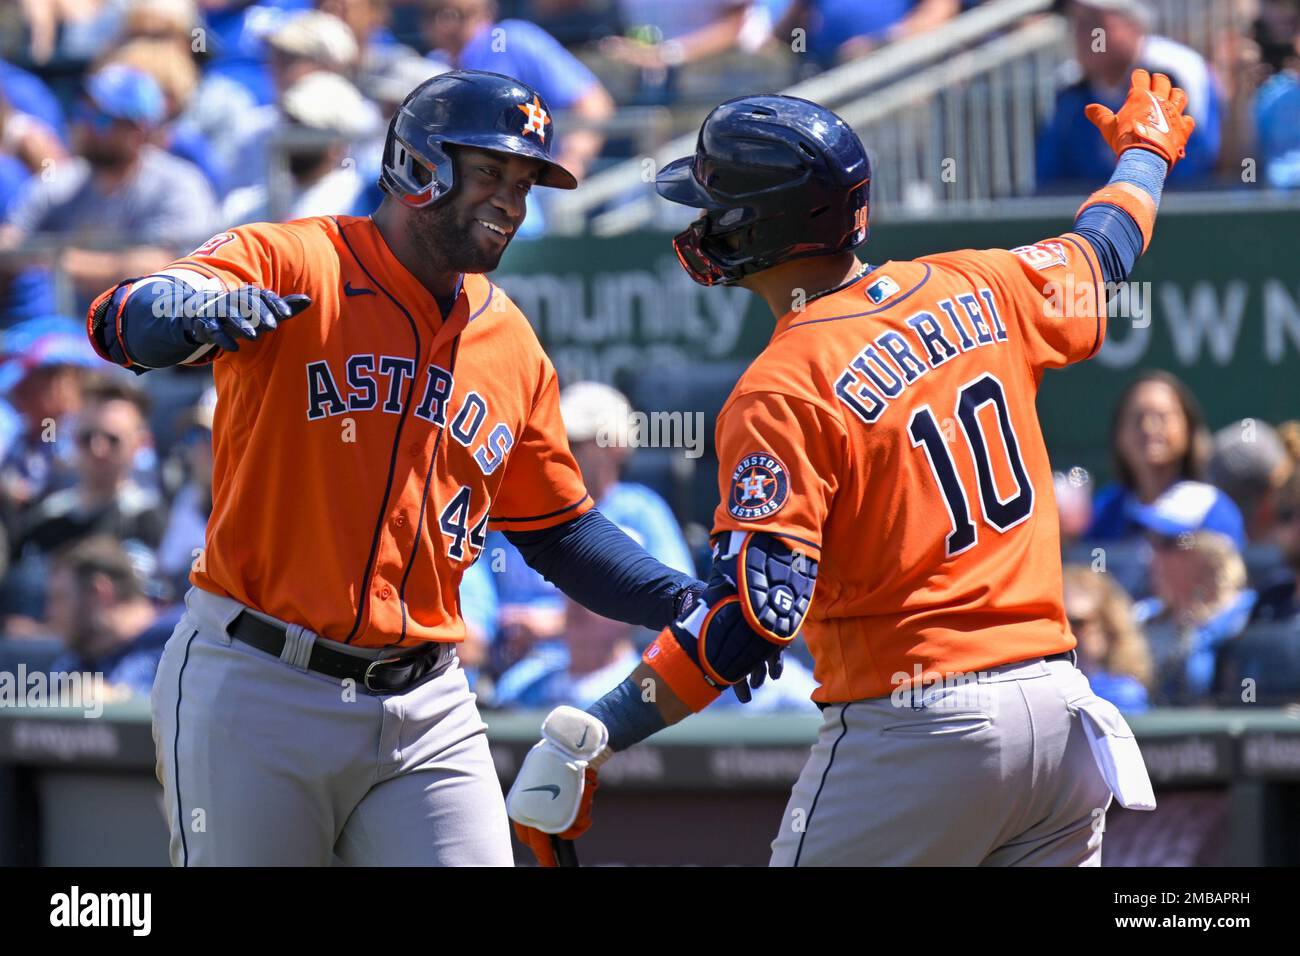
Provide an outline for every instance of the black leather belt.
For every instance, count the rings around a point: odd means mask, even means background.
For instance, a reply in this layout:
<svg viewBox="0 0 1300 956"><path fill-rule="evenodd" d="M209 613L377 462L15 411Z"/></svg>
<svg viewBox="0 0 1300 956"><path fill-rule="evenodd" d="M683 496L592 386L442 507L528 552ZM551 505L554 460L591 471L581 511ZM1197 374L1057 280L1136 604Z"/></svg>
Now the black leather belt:
<svg viewBox="0 0 1300 956"><path fill-rule="evenodd" d="M453 654L453 645L445 642L436 642L427 647L404 650L391 656L370 659L340 652L316 643L312 647L307 664L309 670L340 680L351 679L362 689L373 695L401 693L450 661ZM265 621L244 611L228 627L228 633L234 638L276 657L280 657L287 639L286 631L279 625Z"/></svg>

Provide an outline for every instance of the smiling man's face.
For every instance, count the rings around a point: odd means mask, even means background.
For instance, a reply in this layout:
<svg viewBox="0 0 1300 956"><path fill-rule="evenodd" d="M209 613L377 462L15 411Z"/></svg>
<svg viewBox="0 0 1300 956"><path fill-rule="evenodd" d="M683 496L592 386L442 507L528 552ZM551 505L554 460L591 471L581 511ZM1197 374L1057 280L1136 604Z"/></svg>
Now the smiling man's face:
<svg viewBox="0 0 1300 956"><path fill-rule="evenodd" d="M451 147L455 164L455 185L447 197L427 209L411 210L409 221L412 239L417 249L455 273L484 273L493 271L526 215L526 197L542 172L542 164L535 160L465 147Z"/></svg>

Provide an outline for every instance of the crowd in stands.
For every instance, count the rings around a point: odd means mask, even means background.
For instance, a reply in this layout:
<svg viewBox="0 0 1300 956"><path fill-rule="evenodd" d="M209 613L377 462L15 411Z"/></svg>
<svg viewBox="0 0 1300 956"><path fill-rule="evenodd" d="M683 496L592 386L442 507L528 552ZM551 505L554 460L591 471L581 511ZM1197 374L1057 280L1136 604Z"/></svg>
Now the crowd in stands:
<svg viewBox="0 0 1300 956"><path fill-rule="evenodd" d="M771 89L940 26L977 4L968 0L342 0L71 0L0 6L0 628L4 641L143 693L201 550L210 499L213 394L204 371L125 376L94 358L70 303L83 310L90 297L123 277L147 274L220 230L249 222L374 210L385 124L406 93L428 77L458 67L506 72L534 85L569 121L556 146L560 161L582 178L619 156L621 137L606 128L622 106L716 102L765 76ZM1300 591L1300 425L1245 420L1210 435L1194 395L1171 374L1156 371L1135 378L1115 400L1111 483L1094 491L1081 468L1062 472L1056 488L1062 519L1066 609L1093 686L1125 708L1298 699ZM1300 0L1258 0L1250 35L1233 36L1205 55L1163 36L1145 0L1061 0L1075 46L1052 112L1037 134L1038 186L1045 192L1097 187L1113 169L1113 158L1082 112L1088 101L1119 107L1133 66L1167 72L1186 90L1198 126L1171 188L1219 182L1241 154L1258 157L1260 182L1281 188L1300 186ZM493 533L462 587L469 636L459 655L488 706L531 707L590 702L627 670L650 635L600 618L575 605L532 571L505 538ZM597 421L628 402L602 384L569 383L562 409L572 445L600 509L667 565L703 571L708 556L689 549L663 490L624 480L630 448L596 440ZM759 689L748 711L810 709L811 663L797 645L780 680ZM547 209L532 205L518 242L544 234ZM1243 107L1252 133L1239 135Z"/></svg>

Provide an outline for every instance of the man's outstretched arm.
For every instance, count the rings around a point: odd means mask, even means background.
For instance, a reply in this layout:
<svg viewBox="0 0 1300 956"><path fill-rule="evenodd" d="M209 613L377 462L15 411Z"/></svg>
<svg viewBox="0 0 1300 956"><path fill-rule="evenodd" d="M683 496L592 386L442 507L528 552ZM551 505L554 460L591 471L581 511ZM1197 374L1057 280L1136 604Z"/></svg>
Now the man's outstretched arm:
<svg viewBox="0 0 1300 956"><path fill-rule="evenodd" d="M1183 113L1188 98L1162 74L1149 75L1144 69L1133 72L1131 90L1118 115L1099 104L1090 104L1085 112L1118 156L1117 168L1106 186L1091 195L1078 212L1073 231L1087 240L1096 253L1105 283L1125 281L1137 259L1149 244L1165 178L1185 152L1185 146L1196 123Z"/></svg>

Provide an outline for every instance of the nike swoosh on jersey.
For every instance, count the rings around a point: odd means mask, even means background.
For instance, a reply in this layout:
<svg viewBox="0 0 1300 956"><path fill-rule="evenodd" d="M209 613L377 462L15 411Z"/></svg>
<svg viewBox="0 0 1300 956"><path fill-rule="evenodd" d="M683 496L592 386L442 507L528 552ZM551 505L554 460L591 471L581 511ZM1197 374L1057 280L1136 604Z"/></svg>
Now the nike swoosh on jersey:
<svg viewBox="0 0 1300 956"><path fill-rule="evenodd" d="M344 292L349 297L364 295L375 295L374 290L363 287L359 287L355 288L351 286L350 282L345 282Z"/></svg>
<svg viewBox="0 0 1300 956"><path fill-rule="evenodd" d="M1153 113L1152 126L1159 132L1164 133L1168 133L1170 129L1159 100L1152 93L1148 91L1148 95L1152 102L1153 108Z"/></svg>

